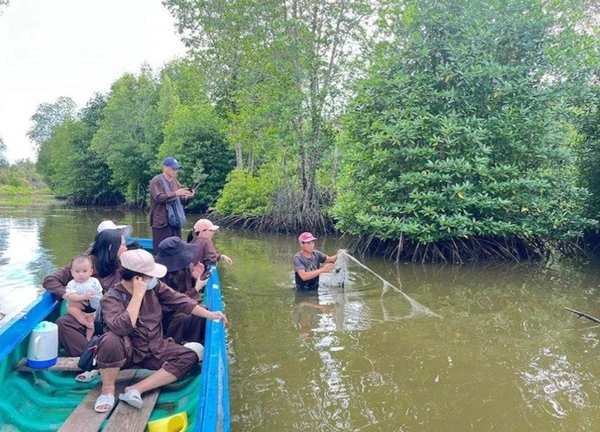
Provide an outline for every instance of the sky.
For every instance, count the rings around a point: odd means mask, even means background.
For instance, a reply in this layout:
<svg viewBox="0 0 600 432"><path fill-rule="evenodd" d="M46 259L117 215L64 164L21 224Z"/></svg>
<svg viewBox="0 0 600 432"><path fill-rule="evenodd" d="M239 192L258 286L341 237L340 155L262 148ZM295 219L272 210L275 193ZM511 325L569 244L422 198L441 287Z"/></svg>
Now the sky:
<svg viewBox="0 0 600 432"><path fill-rule="evenodd" d="M185 48L176 35L173 18L159 0L11 0L10 5L2 10L0 17L0 135L7 147L6 156L10 163L25 158L35 160L35 151L26 134L31 125L30 119L41 103L54 103L59 96L71 97L81 109L95 92L107 93L112 83L125 73L137 73L144 62L157 69L172 59L185 56Z"/></svg>

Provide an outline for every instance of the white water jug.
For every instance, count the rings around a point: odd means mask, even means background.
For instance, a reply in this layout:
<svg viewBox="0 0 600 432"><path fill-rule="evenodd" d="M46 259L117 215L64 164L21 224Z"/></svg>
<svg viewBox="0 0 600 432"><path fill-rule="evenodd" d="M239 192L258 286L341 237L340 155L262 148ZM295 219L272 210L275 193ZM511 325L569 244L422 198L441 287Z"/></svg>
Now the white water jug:
<svg viewBox="0 0 600 432"><path fill-rule="evenodd" d="M56 364L58 355L58 330L57 325L51 322L42 321L34 328L30 336L27 359L27 365L32 368L40 369L47 368Z"/></svg>

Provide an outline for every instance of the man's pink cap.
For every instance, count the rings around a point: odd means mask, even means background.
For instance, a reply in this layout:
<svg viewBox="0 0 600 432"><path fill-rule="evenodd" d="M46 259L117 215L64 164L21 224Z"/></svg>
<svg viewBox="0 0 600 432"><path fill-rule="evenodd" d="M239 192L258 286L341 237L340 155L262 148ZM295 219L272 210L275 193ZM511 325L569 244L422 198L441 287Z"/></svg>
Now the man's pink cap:
<svg viewBox="0 0 600 432"><path fill-rule="evenodd" d="M199 232L206 230L216 231L219 227L219 226L214 225L210 220L206 219L200 219L195 223L194 227L194 231Z"/></svg>
<svg viewBox="0 0 600 432"><path fill-rule="evenodd" d="M303 243L312 241L316 240L316 236L315 238L312 233L308 232L303 232L298 238L298 240Z"/></svg>

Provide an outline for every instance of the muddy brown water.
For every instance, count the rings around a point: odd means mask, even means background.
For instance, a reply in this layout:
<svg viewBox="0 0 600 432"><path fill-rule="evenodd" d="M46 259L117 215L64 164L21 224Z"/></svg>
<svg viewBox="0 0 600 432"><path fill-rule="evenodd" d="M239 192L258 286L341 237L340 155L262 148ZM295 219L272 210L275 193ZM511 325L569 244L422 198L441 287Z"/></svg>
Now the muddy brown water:
<svg viewBox="0 0 600 432"><path fill-rule="evenodd" d="M353 262L348 263L349 274L343 290L337 283L322 283L318 294L295 294L290 260L298 248L294 237L222 229L215 238L217 249L233 258L234 266L220 265L225 306L229 321L231 429L239 431L596 431L600 420L600 327L563 309L569 307L600 316L600 273L596 262L581 264L558 262L545 266L534 264L424 265L398 264L377 258L359 258L365 265L443 318L424 316L411 317L412 306L396 289L385 289L380 280ZM41 278L87 248L101 219L133 224L135 236L150 237L146 214L108 209L74 209L59 205L0 204L0 326L19 315L23 307L39 294ZM344 245L343 241L330 237L317 239L317 248L330 254Z"/></svg>

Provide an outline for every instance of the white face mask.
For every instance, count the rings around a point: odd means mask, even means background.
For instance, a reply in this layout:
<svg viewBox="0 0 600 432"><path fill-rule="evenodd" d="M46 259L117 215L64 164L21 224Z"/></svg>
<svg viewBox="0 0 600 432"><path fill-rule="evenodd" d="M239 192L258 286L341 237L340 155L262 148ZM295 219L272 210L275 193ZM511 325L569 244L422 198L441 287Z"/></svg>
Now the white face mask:
<svg viewBox="0 0 600 432"><path fill-rule="evenodd" d="M147 289L147 290L151 290L157 285L158 281L158 279L154 277L155 278L150 279L146 281Z"/></svg>

